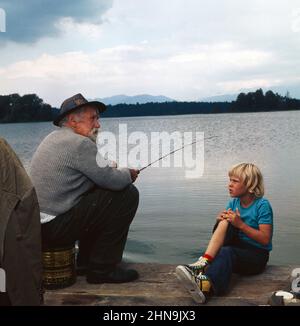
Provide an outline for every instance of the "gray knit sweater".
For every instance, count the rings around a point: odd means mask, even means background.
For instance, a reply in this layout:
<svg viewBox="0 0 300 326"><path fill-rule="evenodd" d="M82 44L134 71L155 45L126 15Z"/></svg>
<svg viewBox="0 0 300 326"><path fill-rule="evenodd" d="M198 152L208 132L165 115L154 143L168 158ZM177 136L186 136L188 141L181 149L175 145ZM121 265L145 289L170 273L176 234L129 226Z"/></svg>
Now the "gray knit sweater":
<svg viewBox="0 0 300 326"><path fill-rule="evenodd" d="M52 132L44 139L37 149L32 159L30 169L30 175L36 190L41 212L52 216L56 216L67 211L79 202L83 194L95 185L105 189L118 191L123 189L132 182L129 169L125 168L121 169L110 167L107 160L107 166L103 167L99 167L96 162L97 150L97 145L88 138L75 133L71 128L63 127L58 130Z"/></svg>

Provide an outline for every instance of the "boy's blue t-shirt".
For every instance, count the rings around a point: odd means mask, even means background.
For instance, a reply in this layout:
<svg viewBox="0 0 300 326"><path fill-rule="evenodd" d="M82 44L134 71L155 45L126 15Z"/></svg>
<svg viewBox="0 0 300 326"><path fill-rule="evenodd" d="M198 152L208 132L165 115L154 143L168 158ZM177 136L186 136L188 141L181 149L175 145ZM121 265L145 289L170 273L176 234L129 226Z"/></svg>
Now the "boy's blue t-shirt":
<svg viewBox="0 0 300 326"><path fill-rule="evenodd" d="M230 208L235 212L237 207L240 213L241 218L246 224L253 228L258 230L260 224L268 224L272 225L272 234L273 236L273 213L272 208L268 200L264 198L256 198L253 202L249 207L245 208L241 206L239 198L232 198L226 206L226 210ZM271 251L272 249L272 236L268 245L263 245L254 240L250 238L245 234L241 230L238 233L240 239L252 245Z"/></svg>

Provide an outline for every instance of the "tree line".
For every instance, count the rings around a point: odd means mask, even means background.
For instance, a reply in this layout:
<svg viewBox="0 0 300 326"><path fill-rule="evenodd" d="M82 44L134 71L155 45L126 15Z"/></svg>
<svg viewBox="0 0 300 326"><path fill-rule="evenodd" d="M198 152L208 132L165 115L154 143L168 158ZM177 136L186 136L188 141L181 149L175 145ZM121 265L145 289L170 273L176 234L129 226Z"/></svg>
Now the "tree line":
<svg viewBox="0 0 300 326"><path fill-rule="evenodd" d="M269 90L264 94L261 88L254 92L244 93L240 93L237 97L236 101L228 102L175 102L136 104L128 104L108 105L106 111L100 115L103 117L119 117L142 116L174 115L187 114L233 113L238 112L254 112L271 111L296 110L300 110L300 100L291 98L288 92L284 97ZM21 122L52 121L58 114L59 110L45 103L35 94L29 94L22 96L15 94L0 96L0 123Z"/></svg>
<svg viewBox="0 0 300 326"><path fill-rule="evenodd" d="M18 94L13 94L5 96L0 96L0 122L4 123L15 122L26 122L51 121L55 114L55 110L48 104L44 103L42 99L35 94L29 94L22 96Z"/></svg>
<svg viewBox="0 0 300 326"><path fill-rule="evenodd" d="M236 101L232 103L232 112L245 112L262 111L260 110L267 111L290 110L295 110L300 109L300 100L294 99L290 97L289 92L287 92L285 96L281 96L278 94L270 90L264 94L262 89L259 89L254 92L250 92L246 94L241 92L237 97Z"/></svg>

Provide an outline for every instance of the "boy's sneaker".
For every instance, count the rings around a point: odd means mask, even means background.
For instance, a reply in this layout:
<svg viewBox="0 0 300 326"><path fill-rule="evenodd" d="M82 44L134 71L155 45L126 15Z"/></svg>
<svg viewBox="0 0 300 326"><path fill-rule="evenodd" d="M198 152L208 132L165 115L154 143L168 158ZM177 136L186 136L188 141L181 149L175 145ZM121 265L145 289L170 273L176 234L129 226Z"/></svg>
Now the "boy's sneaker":
<svg viewBox="0 0 300 326"><path fill-rule="evenodd" d="M192 270L194 274L198 275L200 274L204 274L206 270L210 263L209 263L208 259L201 256L196 262L191 264L187 265L188 268Z"/></svg>
<svg viewBox="0 0 300 326"><path fill-rule="evenodd" d="M195 275L192 270L188 267L186 266L180 265L176 267L176 274L177 278L181 281L183 285L188 291L192 297L195 302L202 304L206 302L206 299L211 289L211 285L210 281L207 276L203 274Z"/></svg>

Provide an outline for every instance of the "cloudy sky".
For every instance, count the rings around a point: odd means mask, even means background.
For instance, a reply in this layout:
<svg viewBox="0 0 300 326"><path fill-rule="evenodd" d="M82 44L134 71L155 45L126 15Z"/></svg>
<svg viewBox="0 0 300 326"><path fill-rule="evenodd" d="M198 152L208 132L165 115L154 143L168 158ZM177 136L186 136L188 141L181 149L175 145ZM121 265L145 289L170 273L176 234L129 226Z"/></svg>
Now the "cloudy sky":
<svg viewBox="0 0 300 326"><path fill-rule="evenodd" d="M204 97L226 94L235 94L242 90L250 90L258 88L290 90L291 95L300 97L300 0L151 0L0 0L0 30L3 30L3 21L5 16L5 32L0 32L0 94L18 93L22 95L28 93L36 93L48 103L57 106L66 98L80 91L88 98L105 97L120 94L132 95L141 94L163 95L179 100L197 100Z"/></svg>

